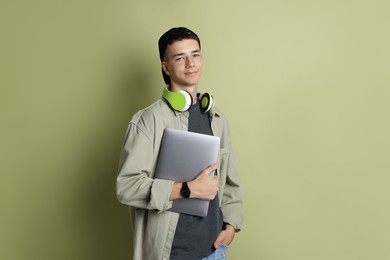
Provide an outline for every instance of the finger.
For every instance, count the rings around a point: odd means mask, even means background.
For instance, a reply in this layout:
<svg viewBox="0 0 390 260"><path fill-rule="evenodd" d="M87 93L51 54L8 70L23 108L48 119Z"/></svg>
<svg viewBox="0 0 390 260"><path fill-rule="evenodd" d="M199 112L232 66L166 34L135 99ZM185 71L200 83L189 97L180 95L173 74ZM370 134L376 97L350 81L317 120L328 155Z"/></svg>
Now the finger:
<svg viewBox="0 0 390 260"><path fill-rule="evenodd" d="M209 174L214 171L217 170L218 166L218 163L214 163L216 164L213 164L207 167L204 172L206 173L204 174Z"/></svg>
<svg viewBox="0 0 390 260"><path fill-rule="evenodd" d="M214 243L214 248L217 249L223 241L223 237L221 232Z"/></svg>
<svg viewBox="0 0 390 260"><path fill-rule="evenodd" d="M214 247L217 248L223 243L224 243L225 238L226 238L225 232L221 231L218 236L214 243Z"/></svg>

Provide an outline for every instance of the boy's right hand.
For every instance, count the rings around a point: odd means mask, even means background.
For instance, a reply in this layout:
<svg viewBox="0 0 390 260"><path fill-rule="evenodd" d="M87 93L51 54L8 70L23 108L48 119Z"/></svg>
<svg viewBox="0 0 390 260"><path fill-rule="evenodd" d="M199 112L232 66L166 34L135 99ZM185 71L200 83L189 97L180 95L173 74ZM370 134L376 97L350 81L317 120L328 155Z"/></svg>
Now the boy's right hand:
<svg viewBox="0 0 390 260"><path fill-rule="evenodd" d="M191 198L195 198L203 200L213 200L216 196L218 192L219 183L219 179L218 176L214 176L212 173L217 170L218 164L219 163L216 163L211 165L205 169L192 181L188 182L188 185L191 191L190 199Z"/></svg>

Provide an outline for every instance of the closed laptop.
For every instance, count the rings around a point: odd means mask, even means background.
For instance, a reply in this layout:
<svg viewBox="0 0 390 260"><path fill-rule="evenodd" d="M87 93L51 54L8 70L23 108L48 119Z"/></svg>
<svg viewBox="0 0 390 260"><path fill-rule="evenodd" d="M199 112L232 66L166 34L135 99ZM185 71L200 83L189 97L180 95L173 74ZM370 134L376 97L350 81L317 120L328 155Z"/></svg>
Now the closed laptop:
<svg viewBox="0 0 390 260"><path fill-rule="evenodd" d="M220 144L220 137L190 132L181 130L166 128L164 131L161 143L158 161L155 174L156 178L165 179L180 182L190 181L196 178L202 170L217 162ZM205 217L208 211L209 201L190 198L185 198L174 200L171 211Z"/></svg>

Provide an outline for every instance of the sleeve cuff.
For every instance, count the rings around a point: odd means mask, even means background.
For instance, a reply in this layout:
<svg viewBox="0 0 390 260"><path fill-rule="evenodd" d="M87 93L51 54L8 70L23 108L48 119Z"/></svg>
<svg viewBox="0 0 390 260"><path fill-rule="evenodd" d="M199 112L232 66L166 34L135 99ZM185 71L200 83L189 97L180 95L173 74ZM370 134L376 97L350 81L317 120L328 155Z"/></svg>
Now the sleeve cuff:
<svg viewBox="0 0 390 260"><path fill-rule="evenodd" d="M171 193L174 182L173 181L158 179L154 179L154 181L151 190L151 194L150 201L147 207L150 210L154 210L157 212L162 212L167 210L171 208L172 206L172 201L168 200Z"/></svg>

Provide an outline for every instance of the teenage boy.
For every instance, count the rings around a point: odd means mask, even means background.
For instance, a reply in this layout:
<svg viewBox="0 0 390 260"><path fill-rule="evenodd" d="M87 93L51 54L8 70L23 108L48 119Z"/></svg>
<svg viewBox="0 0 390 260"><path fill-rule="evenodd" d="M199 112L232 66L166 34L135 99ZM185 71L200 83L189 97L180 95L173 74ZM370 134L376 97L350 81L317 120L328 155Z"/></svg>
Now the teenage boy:
<svg viewBox="0 0 390 260"><path fill-rule="evenodd" d="M142 260L171 259L175 260L210 259L226 259L227 247L232 241L236 232L240 230L243 220L241 211L242 207L242 197L240 181L231 145L229 128L226 119L219 109L212 107L212 97L208 95L205 101L199 101L198 84L202 70L202 57L200 40L194 32L186 28L179 27L171 29L162 35L158 41L163 78L167 86L163 91L163 97L148 107L136 113L130 121L126 134L120 160L116 189L119 201L129 206L131 215L133 230L133 260ZM221 144L218 163L211 165L199 173L195 179L187 183L176 182L154 178L155 170L162 136L164 128L172 128L221 137ZM209 201L208 216L202 217L171 212L172 202L183 197L195 198ZM188 104L181 108L169 98L169 93L182 93ZM217 169L218 176L210 175Z"/></svg>

